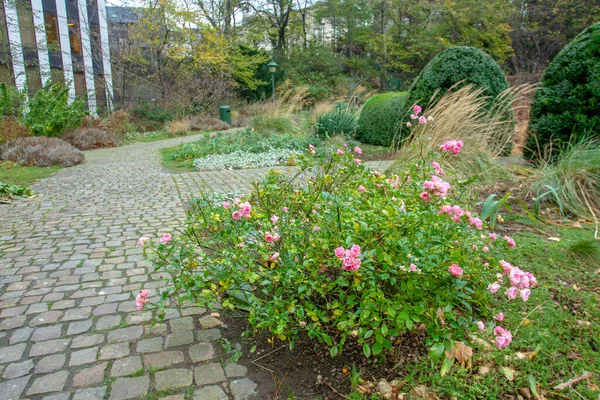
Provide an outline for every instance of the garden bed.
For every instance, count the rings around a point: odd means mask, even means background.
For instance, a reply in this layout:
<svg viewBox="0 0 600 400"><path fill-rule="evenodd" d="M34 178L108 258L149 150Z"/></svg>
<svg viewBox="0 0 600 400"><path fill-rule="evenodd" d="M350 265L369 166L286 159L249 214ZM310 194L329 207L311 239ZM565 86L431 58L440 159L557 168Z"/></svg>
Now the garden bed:
<svg viewBox="0 0 600 400"><path fill-rule="evenodd" d="M297 343L293 350L282 344L272 345L265 336L260 337L241 343L244 356L237 362L248 368L250 379L257 383L263 395L271 399L335 399L352 391L351 379L354 369L365 379L387 378L391 381L407 374L402 366L409 365L427 354L424 334L405 335L395 349L399 358L386 360L382 365L364 357L361 346L356 344L338 357L332 358L327 347L317 345L307 337ZM242 333L249 328L247 320L230 316L223 319L227 327L223 332L224 337L232 343L239 342ZM250 352L253 345L257 346L254 352Z"/></svg>
<svg viewBox="0 0 600 400"><path fill-rule="evenodd" d="M352 399L369 399L370 397L353 390L351 383L353 365L360 373L361 378L375 386L382 379L399 381L399 393L412 393L415 398L500 398L504 399L533 398L530 381L545 399L591 398L600 388L600 377L595 375L570 389L554 391L554 387L588 371L600 371L600 313L597 306L600 299L600 244L594 243L592 226L568 221L560 225L533 223L523 214L508 214L498 232L514 236L518 244L512 257L521 265L529 265L543 283L537 290L536 307L529 307L523 303L514 303L510 310L510 319L521 324L513 352L497 354L497 351L476 346L470 368L453 367L447 375L441 377L439 366L428 359L424 336L404 337L394 349L394 354L403 355L402 359L390 359L381 364L371 358L365 358L360 347L354 347L334 358L330 357L328 348L306 338L298 342L293 350L280 343L270 344L267 336L257 336L241 341L243 356L238 362L248 368L250 378L258 384L264 399L337 399L346 397ZM231 343L240 342L241 333L249 326L244 318L228 316L224 320L228 328L222 333ZM426 389L425 396L414 395ZM256 345L255 353L249 352Z"/></svg>

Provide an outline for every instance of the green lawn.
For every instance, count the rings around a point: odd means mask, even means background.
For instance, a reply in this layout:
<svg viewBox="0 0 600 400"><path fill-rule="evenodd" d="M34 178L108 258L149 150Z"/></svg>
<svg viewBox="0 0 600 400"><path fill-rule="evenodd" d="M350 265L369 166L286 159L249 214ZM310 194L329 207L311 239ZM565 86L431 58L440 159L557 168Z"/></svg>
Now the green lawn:
<svg viewBox="0 0 600 400"><path fill-rule="evenodd" d="M203 132L196 131L192 131L181 134L172 134L165 130L158 130L160 131L144 132L135 132L127 133L122 137L121 145L125 145L137 143L143 143L156 141L161 140L202 134Z"/></svg>
<svg viewBox="0 0 600 400"><path fill-rule="evenodd" d="M515 398L527 388L535 399L532 388L536 389L548 399L560 398L577 399L597 399L600 393L600 311L599 307L600 281L600 241L594 239L593 227L574 228L534 223L518 214L507 217L507 233L515 238L518 246L506 255L506 260L531 272L537 277L539 285L533 292L528 302L517 301L511 302L509 307L499 307L492 312L504 311L506 318L503 325L511 328L514 339L507 350L487 349L480 345L475 346L471 369L462 369L456 365L443 378L439 372L441 364L433 364L427 358L415 365L409 365L404 368L403 392L418 385L424 385L440 398L485 399ZM583 380L573 388L559 391L552 389L557 385L587 372L596 372L589 382ZM486 365L490 372L483 374L479 367ZM364 395L354 394L350 398L363 399ZM548 240L550 236L561 241Z"/></svg>
<svg viewBox="0 0 600 400"><path fill-rule="evenodd" d="M6 161L4 162L0 162L0 181L8 184L24 186L29 186L40 179L52 176L61 169L61 167L55 166L46 167L28 166L24 166Z"/></svg>

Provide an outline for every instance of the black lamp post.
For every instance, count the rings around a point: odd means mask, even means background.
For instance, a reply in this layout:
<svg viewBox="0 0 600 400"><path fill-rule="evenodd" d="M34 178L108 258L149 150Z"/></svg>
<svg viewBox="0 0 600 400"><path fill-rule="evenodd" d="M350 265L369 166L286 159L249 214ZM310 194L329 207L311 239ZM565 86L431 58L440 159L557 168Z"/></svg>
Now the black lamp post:
<svg viewBox="0 0 600 400"><path fill-rule="evenodd" d="M273 60L267 65L269 73L271 73L272 81L272 99L274 99L275 91L275 86L274 79L278 64L274 61Z"/></svg>

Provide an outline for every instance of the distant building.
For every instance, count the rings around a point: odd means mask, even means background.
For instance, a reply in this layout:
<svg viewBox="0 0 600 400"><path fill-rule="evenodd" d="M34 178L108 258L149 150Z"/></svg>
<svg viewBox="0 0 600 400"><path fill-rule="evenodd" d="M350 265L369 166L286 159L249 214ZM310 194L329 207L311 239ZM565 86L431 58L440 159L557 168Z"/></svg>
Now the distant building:
<svg viewBox="0 0 600 400"><path fill-rule="evenodd" d="M113 106L113 89L109 39L105 0L0 0L3 4L0 8L0 64L0 76L3 81L12 80L18 89L25 90L31 95L51 78L64 80L70 87L69 97L71 101L77 96L85 97L91 114L96 114L99 107L111 110Z"/></svg>

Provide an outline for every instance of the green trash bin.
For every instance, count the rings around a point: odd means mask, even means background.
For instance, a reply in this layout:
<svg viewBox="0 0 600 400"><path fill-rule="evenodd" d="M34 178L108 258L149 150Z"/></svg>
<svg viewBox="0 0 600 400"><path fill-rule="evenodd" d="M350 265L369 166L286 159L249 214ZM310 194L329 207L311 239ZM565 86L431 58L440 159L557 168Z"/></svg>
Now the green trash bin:
<svg viewBox="0 0 600 400"><path fill-rule="evenodd" d="M220 106L220 120L221 120L228 123L230 126L231 124L231 119L230 106Z"/></svg>

